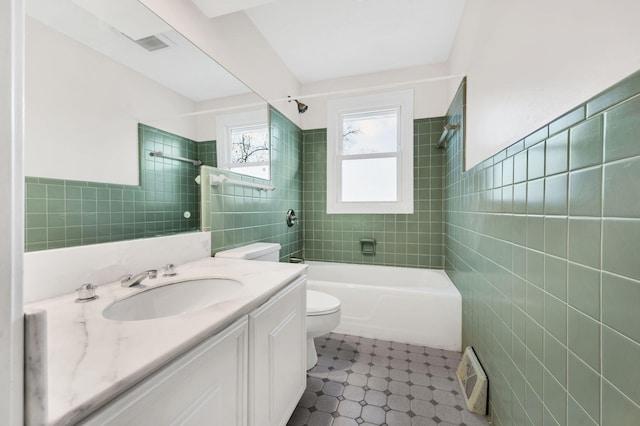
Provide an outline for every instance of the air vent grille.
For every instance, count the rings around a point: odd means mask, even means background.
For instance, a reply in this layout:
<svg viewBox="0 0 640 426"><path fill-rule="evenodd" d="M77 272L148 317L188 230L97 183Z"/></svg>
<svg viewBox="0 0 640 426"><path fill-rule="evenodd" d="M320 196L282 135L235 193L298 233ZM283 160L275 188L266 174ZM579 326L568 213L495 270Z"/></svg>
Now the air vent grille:
<svg viewBox="0 0 640 426"><path fill-rule="evenodd" d="M140 46L151 52L162 49L168 47L168 45L157 37L152 35L152 36L145 37L134 41Z"/></svg>
<svg viewBox="0 0 640 426"><path fill-rule="evenodd" d="M488 380L486 375L472 347L468 346L465 350L460 363L457 369L456 374L466 403L469 411L482 415L486 414Z"/></svg>

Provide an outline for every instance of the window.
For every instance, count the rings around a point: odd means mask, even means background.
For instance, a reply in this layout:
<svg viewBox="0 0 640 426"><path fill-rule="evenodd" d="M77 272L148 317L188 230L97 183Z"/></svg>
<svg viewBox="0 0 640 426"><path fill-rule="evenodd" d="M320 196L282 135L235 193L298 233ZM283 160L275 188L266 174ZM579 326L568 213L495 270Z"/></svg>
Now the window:
<svg viewBox="0 0 640 426"><path fill-rule="evenodd" d="M216 120L217 134L217 142L218 168L226 169L237 173L270 180L270 141L268 121L265 111L256 111L218 116Z"/></svg>
<svg viewBox="0 0 640 426"><path fill-rule="evenodd" d="M413 213L413 92L408 90L329 101L328 107L327 162L327 213Z"/></svg>
<svg viewBox="0 0 640 426"><path fill-rule="evenodd" d="M269 134L267 125L258 125L254 126L231 127L229 130L230 134L231 148L230 162L227 166L231 171L260 178L269 179L268 166L269 168Z"/></svg>

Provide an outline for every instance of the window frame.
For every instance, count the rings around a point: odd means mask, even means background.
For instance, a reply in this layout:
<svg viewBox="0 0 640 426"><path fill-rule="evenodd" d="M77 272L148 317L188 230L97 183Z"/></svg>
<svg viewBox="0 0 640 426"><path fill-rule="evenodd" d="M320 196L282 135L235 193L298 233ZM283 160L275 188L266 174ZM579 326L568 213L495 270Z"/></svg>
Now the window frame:
<svg viewBox="0 0 640 426"><path fill-rule="evenodd" d="M262 179L267 181L271 181L271 139L269 121L268 116L263 109L258 110L246 111L216 116L216 145L218 168L228 170L258 179ZM251 127L264 127L266 130L269 149L268 154L269 161L264 162L240 163L231 163L232 138L231 135L234 129ZM245 167L262 166L260 165L268 166L268 177L266 178L244 173L238 169Z"/></svg>
<svg viewBox="0 0 640 426"><path fill-rule="evenodd" d="M398 91L365 95L354 97L330 100L327 105L327 214L410 214L414 212L413 193L413 151L414 147L413 122L413 90ZM379 158L397 156L397 201L386 201L364 202L360 201L346 202L341 200L342 180L342 161L346 159ZM342 155L341 150L341 145L343 138L343 116L362 113L373 113L381 111L395 109L398 113L397 128L398 134L397 149L395 153L374 154Z"/></svg>

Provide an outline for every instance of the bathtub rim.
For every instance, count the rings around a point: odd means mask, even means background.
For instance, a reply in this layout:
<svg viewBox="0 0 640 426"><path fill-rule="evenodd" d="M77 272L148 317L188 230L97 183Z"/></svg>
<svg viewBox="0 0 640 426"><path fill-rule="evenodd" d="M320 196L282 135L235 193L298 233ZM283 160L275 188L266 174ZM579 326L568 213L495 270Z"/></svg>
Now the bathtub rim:
<svg viewBox="0 0 640 426"><path fill-rule="evenodd" d="M459 291L444 269L438 269L407 267L367 264L356 264L332 262L314 261L307 261L309 268L307 271L307 280L315 282L340 283L350 286L372 286L376 288L382 288L394 291L400 291L404 290L409 291L442 293L449 293L457 294L461 300L461 295ZM384 268L390 272L402 272L412 274L419 273L421 279L427 278L430 274L438 279L437 285L426 285L423 282L413 283L402 282L401 285L391 285L384 283L371 283L351 282L341 279L328 279L324 278L320 279L317 277L313 276L313 266L334 266L342 268L366 269L379 268Z"/></svg>

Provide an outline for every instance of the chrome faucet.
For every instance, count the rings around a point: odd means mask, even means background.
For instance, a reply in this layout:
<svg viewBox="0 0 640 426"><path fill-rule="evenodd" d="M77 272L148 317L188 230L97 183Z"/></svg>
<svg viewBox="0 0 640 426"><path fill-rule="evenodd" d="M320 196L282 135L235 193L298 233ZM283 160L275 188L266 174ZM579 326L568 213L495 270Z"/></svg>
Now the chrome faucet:
<svg viewBox="0 0 640 426"><path fill-rule="evenodd" d="M139 284L143 280L148 277L150 279L155 279L157 275L157 270L153 269L152 270L148 270L135 275L130 274L124 275L121 279L121 285L124 287L130 287Z"/></svg>

